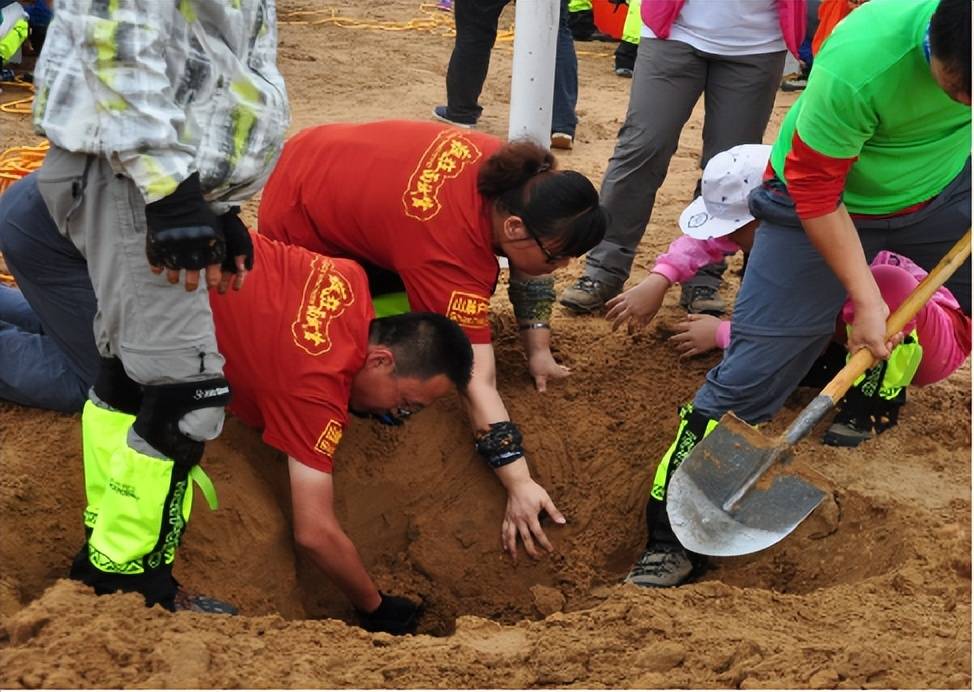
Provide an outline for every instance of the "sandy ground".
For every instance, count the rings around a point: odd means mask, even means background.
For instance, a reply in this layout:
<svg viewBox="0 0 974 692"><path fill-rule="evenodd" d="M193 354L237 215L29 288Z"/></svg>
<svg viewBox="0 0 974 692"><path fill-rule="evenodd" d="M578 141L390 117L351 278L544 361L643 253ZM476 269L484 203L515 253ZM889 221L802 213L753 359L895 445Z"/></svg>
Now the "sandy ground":
<svg viewBox="0 0 974 692"><path fill-rule="evenodd" d="M619 585L645 539L641 513L653 468L675 431L677 406L691 396L716 357L681 361L665 341L680 313L673 290L657 322L642 334L612 334L603 320L555 314L557 354L575 373L543 395L533 392L503 290L493 302L501 393L524 432L532 470L569 518L568 527L549 530L557 551L548 559L510 564L498 549L504 493L474 453L457 400L442 401L400 431L354 421L337 456L338 514L383 589L424 598L429 606L419 636L396 638L351 627L347 602L292 548L285 460L235 419L208 450L205 465L219 488L221 508L211 514L200 501L180 554L176 574L188 587L234 601L244 614L233 618L144 610L134 595L96 598L82 586L60 580L83 537L79 418L0 404L0 687L648 687L969 688L971 684L970 371L968 364L948 381L913 393L897 429L855 451L828 449L812 438L799 446L798 465L820 475L831 496L790 538L757 556L718 561L697 583L673 590L645 590ZM292 133L317 122L425 117L444 97L444 72L453 41L445 34L283 23L280 54L293 108ZM611 74L611 44L580 44L580 120L577 147L561 163L600 180L626 109L629 82ZM636 262L635 280L676 234L675 220L694 188L703 106L688 124ZM399 22L425 15L415 2L313 4L311 0L281 0L284 21L326 17L287 13L336 7L342 15ZM510 43L497 46L485 92L483 130L506 134ZM0 146L35 142L26 117L0 115ZM794 97L780 95L767 141ZM808 397L791 402L773 426L789 421ZM577 265L559 275L559 289L576 276ZM728 299L739 281L729 272Z"/></svg>

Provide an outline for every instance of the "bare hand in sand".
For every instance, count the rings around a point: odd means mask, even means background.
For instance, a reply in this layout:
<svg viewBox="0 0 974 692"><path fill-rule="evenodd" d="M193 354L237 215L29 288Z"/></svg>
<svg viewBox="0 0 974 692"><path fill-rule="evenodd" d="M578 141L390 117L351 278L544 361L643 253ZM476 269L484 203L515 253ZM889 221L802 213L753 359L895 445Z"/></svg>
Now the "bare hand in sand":
<svg viewBox="0 0 974 692"><path fill-rule="evenodd" d="M720 318L703 314L688 314L687 319L677 325L677 333L669 339L675 346L682 356L690 357L702 354L717 348L716 336L718 328L721 322Z"/></svg>
<svg viewBox="0 0 974 692"><path fill-rule="evenodd" d="M508 498L505 516L502 526L502 547L516 563L517 557L517 542L519 536L526 551L533 559L538 559L543 555L535 546L536 541L545 551L552 552L553 548L540 524L539 515L544 510L557 524L563 524L567 521L554 504L545 490L529 476L508 487Z"/></svg>
<svg viewBox="0 0 974 692"><path fill-rule="evenodd" d="M612 321L612 329L615 330L628 320L630 330L643 327L653 319L662 305L665 294L670 285L669 280L660 274L652 273L639 284L610 299L606 304L607 310L606 319Z"/></svg>
<svg viewBox="0 0 974 692"><path fill-rule="evenodd" d="M530 354L528 367L538 392L546 392L548 380L559 380L567 377L572 373L569 368L557 362L549 349L545 349Z"/></svg>

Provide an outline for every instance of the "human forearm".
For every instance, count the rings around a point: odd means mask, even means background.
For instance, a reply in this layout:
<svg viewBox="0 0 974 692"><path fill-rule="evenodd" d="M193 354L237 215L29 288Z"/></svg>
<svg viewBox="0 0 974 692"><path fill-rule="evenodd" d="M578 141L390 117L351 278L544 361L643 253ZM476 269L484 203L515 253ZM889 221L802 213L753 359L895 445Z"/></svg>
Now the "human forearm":
<svg viewBox="0 0 974 692"><path fill-rule="evenodd" d="M863 348L868 348L875 358L887 358L899 337L887 338L886 321L889 311L868 265L855 228L844 206L840 206L836 211L826 215L803 220L803 224L810 239L845 288L852 303L855 315L849 333L847 348L854 353Z"/></svg>
<svg viewBox="0 0 974 692"><path fill-rule="evenodd" d="M844 205L840 205L836 210L823 216L801 220L809 238L845 288L855 306L867 308L874 307L883 302L880 292L868 264L855 227Z"/></svg>
<svg viewBox="0 0 974 692"><path fill-rule="evenodd" d="M474 360L473 370L470 383L461 396L472 427L475 433L488 430L491 423L509 420L509 415L496 387L496 376L495 363L492 344L473 344Z"/></svg>
<svg viewBox="0 0 974 692"><path fill-rule="evenodd" d="M314 562L338 587L359 611L370 612L377 608L381 600L378 590L368 573L355 546L341 528L337 526L329 529L317 529L312 535L304 534L297 537L298 543Z"/></svg>

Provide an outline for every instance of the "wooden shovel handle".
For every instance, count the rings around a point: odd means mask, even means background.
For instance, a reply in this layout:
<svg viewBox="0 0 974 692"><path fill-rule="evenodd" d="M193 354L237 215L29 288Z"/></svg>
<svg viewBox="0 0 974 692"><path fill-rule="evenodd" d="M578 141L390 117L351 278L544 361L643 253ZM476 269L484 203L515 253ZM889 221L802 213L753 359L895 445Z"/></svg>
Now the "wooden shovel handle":
<svg viewBox="0 0 974 692"><path fill-rule="evenodd" d="M919 311L932 296L966 259L971 253L971 228L964 235L890 316L887 321L886 337L890 338L901 331ZM856 352L841 371L830 381L822 391L822 395L828 396L834 404L842 398L855 380L873 365L876 361L869 349L863 348Z"/></svg>

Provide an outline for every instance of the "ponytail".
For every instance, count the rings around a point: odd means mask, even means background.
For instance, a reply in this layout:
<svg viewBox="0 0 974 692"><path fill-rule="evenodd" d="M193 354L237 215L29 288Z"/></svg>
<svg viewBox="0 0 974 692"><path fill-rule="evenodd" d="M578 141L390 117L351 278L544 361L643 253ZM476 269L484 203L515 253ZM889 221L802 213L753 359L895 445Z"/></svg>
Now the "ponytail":
<svg viewBox="0 0 974 692"><path fill-rule="evenodd" d="M552 153L532 140L523 139L509 142L489 158L478 173L478 191L503 211L520 217L533 234L542 239L550 239L557 243L559 253L572 256L581 256L600 242L604 236L607 224L606 212L600 205L597 191L589 179L577 171L557 171L557 161Z"/></svg>

